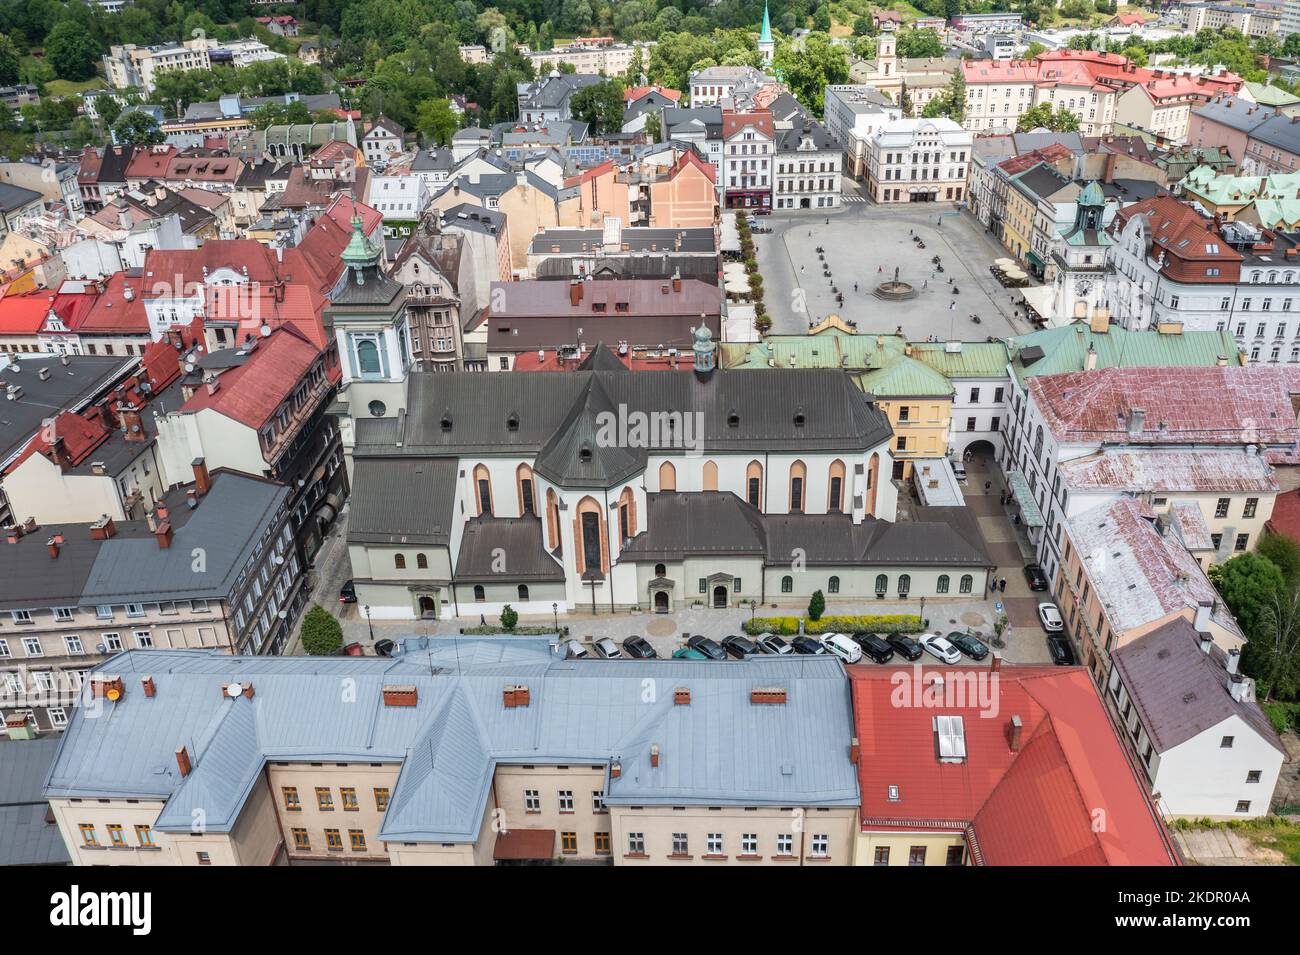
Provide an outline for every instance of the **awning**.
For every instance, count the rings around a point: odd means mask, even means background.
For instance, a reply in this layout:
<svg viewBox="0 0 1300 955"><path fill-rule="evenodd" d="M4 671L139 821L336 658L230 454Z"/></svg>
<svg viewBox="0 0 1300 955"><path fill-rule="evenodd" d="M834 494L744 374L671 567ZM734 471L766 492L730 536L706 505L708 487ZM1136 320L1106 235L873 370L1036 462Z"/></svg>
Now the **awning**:
<svg viewBox="0 0 1300 955"><path fill-rule="evenodd" d="M495 843L493 857L495 861L530 861L549 860L554 858L555 830L529 829L514 829L500 832Z"/></svg>
<svg viewBox="0 0 1300 955"><path fill-rule="evenodd" d="M1008 471L1008 482L1016 502L1020 509L1022 521L1029 527L1041 527L1045 524L1040 510L1022 472L1018 470Z"/></svg>
<svg viewBox="0 0 1300 955"><path fill-rule="evenodd" d="M1049 286L1023 287L1021 291L1023 302L1045 321L1050 321L1053 317L1054 290Z"/></svg>
<svg viewBox="0 0 1300 955"><path fill-rule="evenodd" d="M1045 261L1034 251L1032 249L1026 251L1026 258L1029 263L1041 269L1044 269L1046 265Z"/></svg>

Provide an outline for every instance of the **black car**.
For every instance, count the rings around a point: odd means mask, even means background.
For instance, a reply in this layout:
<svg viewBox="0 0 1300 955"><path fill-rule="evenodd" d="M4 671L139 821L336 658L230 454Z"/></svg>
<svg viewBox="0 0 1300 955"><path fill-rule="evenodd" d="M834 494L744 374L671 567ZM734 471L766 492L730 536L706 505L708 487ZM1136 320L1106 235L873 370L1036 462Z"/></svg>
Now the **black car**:
<svg viewBox="0 0 1300 955"><path fill-rule="evenodd" d="M340 603L357 603L357 598L354 581L349 579L341 587L339 598Z"/></svg>
<svg viewBox="0 0 1300 955"><path fill-rule="evenodd" d="M725 660L727 655L723 647L714 641L701 635L695 635L688 639L687 646L703 654L711 660Z"/></svg>
<svg viewBox="0 0 1300 955"><path fill-rule="evenodd" d="M976 661L982 661L988 656L989 650L982 642L969 633L961 632L949 632L946 639L968 657Z"/></svg>
<svg viewBox="0 0 1300 955"><path fill-rule="evenodd" d="M1032 564L1024 566L1024 575L1031 591L1046 591L1048 588L1048 581L1041 567L1036 564Z"/></svg>
<svg viewBox="0 0 1300 955"><path fill-rule="evenodd" d="M880 665L891 662L895 653L895 649L890 643L878 636L868 633L855 633L853 637L854 641L859 644L864 654Z"/></svg>
<svg viewBox="0 0 1300 955"><path fill-rule="evenodd" d="M622 647L627 656L634 659L657 659L657 654L652 645L642 636L632 635L622 641Z"/></svg>
<svg viewBox="0 0 1300 955"><path fill-rule="evenodd" d="M747 637L738 635L731 635L724 638L721 642L723 649L730 655L739 659L743 659L748 656L759 652L757 644Z"/></svg>
<svg viewBox="0 0 1300 955"><path fill-rule="evenodd" d="M1048 646L1054 665L1069 666L1076 663L1074 653L1068 639L1060 635L1050 635L1047 639Z"/></svg>
<svg viewBox="0 0 1300 955"><path fill-rule="evenodd" d="M895 634L888 637L887 641L898 655L911 663L921 658L923 651L921 646L916 640L901 634Z"/></svg>
<svg viewBox="0 0 1300 955"><path fill-rule="evenodd" d="M796 653L809 655L822 654L827 652L821 642L815 638L804 635L792 637L790 643Z"/></svg>

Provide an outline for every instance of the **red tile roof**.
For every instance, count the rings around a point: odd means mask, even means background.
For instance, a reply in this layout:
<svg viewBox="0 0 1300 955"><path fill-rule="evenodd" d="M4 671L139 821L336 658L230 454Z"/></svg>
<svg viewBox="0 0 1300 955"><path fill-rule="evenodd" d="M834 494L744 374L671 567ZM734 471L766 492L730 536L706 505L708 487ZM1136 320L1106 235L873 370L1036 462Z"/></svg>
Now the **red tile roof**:
<svg viewBox="0 0 1300 955"><path fill-rule="evenodd" d="M17 335L35 335L42 327L55 297L47 290L26 294L16 295L9 294L0 299L0 334Z"/></svg>
<svg viewBox="0 0 1300 955"><path fill-rule="evenodd" d="M168 167L178 151L172 146L159 145L146 149L138 150L127 165L125 173L127 179L166 179Z"/></svg>
<svg viewBox="0 0 1300 955"><path fill-rule="evenodd" d="M1276 496L1272 512L1270 517L1266 524L1268 530L1274 533L1284 535L1300 542L1300 489L1287 491Z"/></svg>
<svg viewBox="0 0 1300 955"><path fill-rule="evenodd" d="M198 388L181 410L191 412L210 409L252 428L261 428L271 417L280 405L298 386L303 376L319 356L320 350L298 329L291 322L258 339L256 348L243 364L223 372L218 378L219 388L213 395L206 387Z"/></svg>
<svg viewBox="0 0 1300 955"><path fill-rule="evenodd" d="M651 93L656 93L674 102L679 101L682 95L682 91L658 85L632 87L624 91L624 97L625 103L632 103Z"/></svg>
<svg viewBox="0 0 1300 955"><path fill-rule="evenodd" d="M770 110L752 111L742 111L724 110L722 136L726 141L747 127L753 127L758 132L769 138L774 136L773 118Z"/></svg>
<svg viewBox="0 0 1300 955"><path fill-rule="evenodd" d="M988 668L919 667L849 667L856 732L860 744L859 773L863 832L896 829L963 832L978 861L990 865L1174 865L1178 858L1112 727L1086 669L1004 665L995 677ZM958 762L941 762L936 754L935 716L960 716L963 723L966 757ZM1011 717L1021 717L1020 751L1010 748ZM983 705L974 689L977 679L985 680ZM927 684L940 674L945 681L942 692ZM1105 813L1105 826L1095 825L1098 810ZM897 787L897 799L889 799L890 787Z"/></svg>

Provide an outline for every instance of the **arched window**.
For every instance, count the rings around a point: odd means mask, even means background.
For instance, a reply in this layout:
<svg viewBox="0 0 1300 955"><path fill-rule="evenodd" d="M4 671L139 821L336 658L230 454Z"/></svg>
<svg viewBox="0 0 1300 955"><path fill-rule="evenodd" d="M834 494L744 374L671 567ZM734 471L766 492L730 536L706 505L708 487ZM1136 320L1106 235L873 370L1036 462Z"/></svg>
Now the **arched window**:
<svg viewBox="0 0 1300 955"><path fill-rule="evenodd" d="M806 476L806 467L802 461L795 461L790 468L789 509L791 513L798 513L804 511L804 499Z"/></svg>
<svg viewBox="0 0 1300 955"><path fill-rule="evenodd" d="M473 589L473 594L475 602L481 602L485 601L485 588L481 585L475 585Z"/></svg>
<svg viewBox="0 0 1300 955"><path fill-rule="evenodd" d="M827 513L843 512L843 489L846 470L844 462L837 459L831 463L829 470Z"/></svg>
<svg viewBox="0 0 1300 955"><path fill-rule="evenodd" d="M1034 454L1036 457L1041 455L1043 440L1043 429L1041 425L1036 427L1034 443Z"/></svg>
<svg viewBox="0 0 1300 955"><path fill-rule="evenodd" d="M972 593L973 579L972 575L966 574L968 575L963 575L960 581L960 593L967 594Z"/></svg>
<svg viewBox="0 0 1300 955"><path fill-rule="evenodd" d="M406 565L405 556L401 552L394 555L394 565L396 569L405 569Z"/></svg>
<svg viewBox="0 0 1300 955"><path fill-rule="evenodd" d="M908 594L910 591L910 575L906 574L902 574L899 578L898 583L898 592L900 596Z"/></svg>
<svg viewBox="0 0 1300 955"><path fill-rule="evenodd" d="M666 565L662 563L655 564L654 572L655 576L659 578L666 577Z"/></svg>
<svg viewBox="0 0 1300 955"><path fill-rule="evenodd" d="M936 587L936 593L945 594L949 592L950 580L947 574L938 576Z"/></svg>
<svg viewBox="0 0 1300 955"><path fill-rule="evenodd" d="M888 577L884 574L880 574L876 577L875 586L875 591L878 596L886 594L888 590Z"/></svg>
<svg viewBox="0 0 1300 955"><path fill-rule="evenodd" d="M714 461L710 460L704 463L703 470L703 490L708 491L717 491L718 487L718 467Z"/></svg>
<svg viewBox="0 0 1300 955"><path fill-rule="evenodd" d="M521 516L531 516L536 514L533 473L530 467L526 464L520 464L516 471L517 489Z"/></svg>
<svg viewBox="0 0 1300 955"><path fill-rule="evenodd" d="M576 548L575 556L580 574L590 571L602 574L607 572L607 543L606 528L603 511L594 498L587 496L580 501L576 509L577 518L575 522Z"/></svg>
<svg viewBox="0 0 1300 955"><path fill-rule="evenodd" d="M427 555L421 552L417 554L417 569L428 569L428 562Z"/></svg>
<svg viewBox="0 0 1300 955"><path fill-rule="evenodd" d="M749 463L746 472L745 499L753 506L762 510L762 465L756 460Z"/></svg>
<svg viewBox="0 0 1300 955"><path fill-rule="evenodd" d="M837 576L831 576L828 580L828 584L827 589L829 593L840 593L840 578Z"/></svg>
<svg viewBox="0 0 1300 955"><path fill-rule="evenodd" d="M382 374L382 369L377 341L370 339L359 339L355 347L357 359L358 371L362 374Z"/></svg>
<svg viewBox="0 0 1300 955"><path fill-rule="evenodd" d="M483 464L476 466L473 473L474 477L478 510L479 515L493 515L491 483L489 471Z"/></svg>
<svg viewBox="0 0 1300 955"><path fill-rule="evenodd" d="M631 487L625 487L619 498L618 507L620 537L621 541L628 541L638 533L635 495Z"/></svg>
<svg viewBox="0 0 1300 955"><path fill-rule="evenodd" d="M664 461L660 466L659 471L659 487L660 491L675 491L675 469L671 462Z"/></svg>
<svg viewBox="0 0 1300 955"><path fill-rule="evenodd" d="M562 542L560 532L558 501L554 489L547 489L547 526L551 551L562 551Z"/></svg>
<svg viewBox="0 0 1300 955"><path fill-rule="evenodd" d="M793 577L788 575L782 577L781 584L781 593L791 593L793 589Z"/></svg>
<svg viewBox="0 0 1300 955"><path fill-rule="evenodd" d="M529 589L527 585L520 584L517 589L518 591L518 599L522 601L527 601L529 598Z"/></svg>

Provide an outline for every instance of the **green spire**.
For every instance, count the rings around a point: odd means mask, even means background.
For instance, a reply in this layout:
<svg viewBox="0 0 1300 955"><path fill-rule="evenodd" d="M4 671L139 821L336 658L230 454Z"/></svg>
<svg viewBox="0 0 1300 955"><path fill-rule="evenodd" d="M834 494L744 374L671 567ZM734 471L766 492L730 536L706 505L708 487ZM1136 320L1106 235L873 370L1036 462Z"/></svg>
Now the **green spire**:
<svg viewBox="0 0 1300 955"><path fill-rule="evenodd" d="M773 42L768 7L766 0L765 4L762 24L759 42L760 44Z"/></svg>
<svg viewBox="0 0 1300 955"><path fill-rule="evenodd" d="M354 213L351 221L353 233L347 246L342 253L341 257L347 267L359 270L376 263L380 254L363 233L363 223L359 214Z"/></svg>

